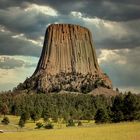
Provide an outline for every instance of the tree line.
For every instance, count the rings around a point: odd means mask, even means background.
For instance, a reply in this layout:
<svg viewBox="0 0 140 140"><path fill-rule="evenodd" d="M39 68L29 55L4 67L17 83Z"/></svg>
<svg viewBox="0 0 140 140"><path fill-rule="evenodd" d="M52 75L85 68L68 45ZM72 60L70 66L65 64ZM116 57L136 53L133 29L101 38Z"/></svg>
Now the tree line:
<svg viewBox="0 0 140 140"><path fill-rule="evenodd" d="M95 120L96 123L118 122L125 121L129 121L140 120L140 96L129 92L125 94L118 94L117 96L111 97L107 97L103 95L93 96L94 95L84 94L73 94L69 93L65 94L23 94L25 93L20 94L16 94L12 92L8 92L10 93L6 93L0 94L0 114L4 115L4 116L8 114L20 116L20 123L22 123L27 120L30 119L34 120L34 122L40 119L40 118L44 118L44 120L48 120L50 118L57 122L58 118L62 118L67 122L70 120Z"/></svg>

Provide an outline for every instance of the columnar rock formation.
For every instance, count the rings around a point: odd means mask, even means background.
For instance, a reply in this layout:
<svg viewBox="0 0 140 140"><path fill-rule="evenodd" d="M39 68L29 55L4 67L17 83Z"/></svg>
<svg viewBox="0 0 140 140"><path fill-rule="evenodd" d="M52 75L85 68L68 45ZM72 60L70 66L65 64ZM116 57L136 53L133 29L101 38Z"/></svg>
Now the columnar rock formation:
<svg viewBox="0 0 140 140"><path fill-rule="evenodd" d="M47 28L45 39L44 46L40 60L37 68L35 73L36 73L43 69L46 69L48 73L53 75L61 72L68 73L74 72L86 74L89 73L94 74L98 71L100 71L97 61L95 51L93 47L91 33L85 28L79 26L67 24L60 24L56 25L52 25Z"/></svg>
<svg viewBox="0 0 140 140"><path fill-rule="evenodd" d="M92 36L90 32L87 28L79 26L80 25L62 24L53 24L48 27L45 36L44 44L41 56L37 67L34 73L30 78L26 79L24 83L19 86L21 89L34 90L42 92L57 92L61 90L73 91L84 92L89 92L93 90L99 86L102 86L108 88L112 88L112 85L110 80L107 75L103 73L98 64L96 54L93 43L92 38Z"/></svg>

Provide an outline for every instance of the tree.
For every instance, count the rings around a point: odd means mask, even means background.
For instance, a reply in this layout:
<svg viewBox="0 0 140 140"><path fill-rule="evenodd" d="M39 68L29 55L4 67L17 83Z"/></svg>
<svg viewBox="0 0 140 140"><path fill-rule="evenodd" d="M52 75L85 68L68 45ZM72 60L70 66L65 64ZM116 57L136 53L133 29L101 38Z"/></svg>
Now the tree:
<svg viewBox="0 0 140 140"><path fill-rule="evenodd" d="M2 112L1 113L2 108L2 100L0 100L0 115ZM0 99L1 99L1 98L0 97Z"/></svg>
<svg viewBox="0 0 140 140"><path fill-rule="evenodd" d="M38 120L40 119L41 115L38 111L37 113L34 109L34 111L32 111L30 117L31 115L31 119L35 122L34 123Z"/></svg>
<svg viewBox="0 0 140 140"><path fill-rule="evenodd" d="M47 109L46 109L43 114L43 118L45 122L49 120L48 119L51 117L50 111Z"/></svg>
<svg viewBox="0 0 140 140"><path fill-rule="evenodd" d="M111 110L112 110L112 121L115 122L120 122L124 120L123 108L124 110L123 104L124 100L123 102L123 98L120 94L120 96L116 96L113 103Z"/></svg>
<svg viewBox="0 0 140 140"><path fill-rule="evenodd" d="M106 109L101 108L99 109L98 109L95 115L94 120L95 118L95 123L106 123L110 121L110 119Z"/></svg>
<svg viewBox="0 0 140 140"><path fill-rule="evenodd" d="M139 118L140 114L140 103L136 95L131 94L131 92L128 92L128 93L124 98L123 110L124 116L125 121L130 121L137 120Z"/></svg>
<svg viewBox="0 0 140 140"><path fill-rule="evenodd" d="M9 110L7 106L8 105L4 103L1 107L1 111L0 109L1 114L5 115L4 116L4 118L7 113L8 115Z"/></svg>
<svg viewBox="0 0 140 140"><path fill-rule="evenodd" d="M112 121L115 122L120 122L124 120L124 116L122 111L120 110L121 111L117 111L113 112Z"/></svg>
<svg viewBox="0 0 140 140"><path fill-rule="evenodd" d="M22 119L25 123L30 117L30 114L27 110L27 112L23 112L21 115L21 121Z"/></svg>
<svg viewBox="0 0 140 140"><path fill-rule="evenodd" d="M23 128L25 126L25 122L21 117L18 124L20 128Z"/></svg>

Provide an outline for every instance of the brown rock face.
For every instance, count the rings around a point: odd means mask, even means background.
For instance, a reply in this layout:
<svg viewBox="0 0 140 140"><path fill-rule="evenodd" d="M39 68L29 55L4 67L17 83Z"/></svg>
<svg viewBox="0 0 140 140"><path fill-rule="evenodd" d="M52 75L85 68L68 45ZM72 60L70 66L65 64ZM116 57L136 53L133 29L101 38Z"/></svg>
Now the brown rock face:
<svg viewBox="0 0 140 140"><path fill-rule="evenodd" d="M56 24L58 25L53 25L49 26L46 32L44 46L40 60L38 64L38 66L35 73L43 69L46 69L48 74L53 74L51 75L57 74L61 72L68 73L74 72L86 74L88 73L95 74L95 72L99 71L99 67L97 61L96 55L93 46L91 37L91 33L85 28L76 25L62 24Z"/></svg>
<svg viewBox="0 0 140 140"><path fill-rule="evenodd" d="M84 92L89 92L99 86L102 86L108 88L112 88L112 85L110 80L107 75L102 72L98 64L96 55L90 31L86 28L77 25L65 24L53 24L48 27L46 32L43 49L42 52L38 65L33 75L29 78L22 84L19 86L21 89L34 90L47 93L50 92L57 92L61 90L73 91Z"/></svg>

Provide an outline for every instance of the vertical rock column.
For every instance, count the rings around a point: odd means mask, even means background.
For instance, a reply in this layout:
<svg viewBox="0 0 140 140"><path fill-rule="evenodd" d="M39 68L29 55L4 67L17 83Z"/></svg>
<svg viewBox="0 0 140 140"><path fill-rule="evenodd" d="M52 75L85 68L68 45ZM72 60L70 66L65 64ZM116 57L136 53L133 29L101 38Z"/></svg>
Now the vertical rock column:
<svg viewBox="0 0 140 140"><path fill-rule="evenodd" d="M37 68L34 74L35 74L43 70L44 70L49 74L53 75L57 74L61 72L67 73L71 73L73 72L87 74L87 73L94 74L100 71L99 68L99 64L98 66L95 50L92 41L92 39L90 31L86 28L77 25L65 24L53 24L48 27L46 32L43 49L42 52Z"/></svg>

